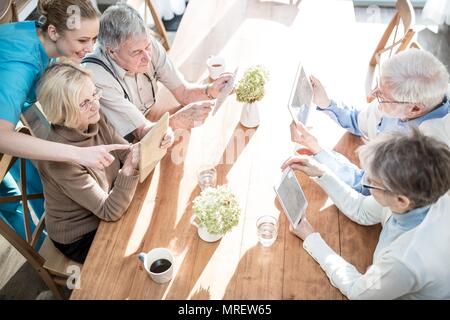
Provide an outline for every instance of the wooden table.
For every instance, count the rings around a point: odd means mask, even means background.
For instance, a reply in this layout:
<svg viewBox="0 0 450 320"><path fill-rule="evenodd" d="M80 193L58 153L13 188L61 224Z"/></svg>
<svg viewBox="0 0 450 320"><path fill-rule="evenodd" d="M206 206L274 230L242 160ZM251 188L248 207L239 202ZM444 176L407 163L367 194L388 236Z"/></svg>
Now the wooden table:
<svg viewBox="0 0 450 320"><path fill-rule="evenodd" d="M184 133L148 179L139 186L133 201L124 217L116 223L101 223L81 275L81 288L73 292L71 299L344 299L339 291L332 286L318 264L302 249L300 240L289 233L288 223L276 204L272 187L280 173L280 165L293 151L289 130L290 117L286 107L298 60L302 59L308 70L320 78L332 97L347 97L347 101L364 101L364 72L373 47L354 50L362 44L355 39L355 20L351 1L321 0L304 0L299 3L249 0L191 0L181 24L170 53L171 58L189 81L200 81L207 76L205 62L209 54L220 54L226 58L228 71L239 65L242 72L250 65L262 64L270 71L270 77L265 98L260 104L261 124L257 129L246 129L239 125L241 106L232 95L216 115L188 134ZM309 220L331 247L363 272L370 265L380 227L369 228L356 225L341 214L317 185L303 174L297 174L310 204L307 213ZM207 243L199 239L196 228L188 223L192 213L192 201L200 192L195 175L197 167L207 163L217 164L219 184L228 184L237 196L242 212L238 226L216 243ZM312 118L313 130L326 147L334 148L356 160L354 149L361 141L340 128L322 113L314 113ZM157 284L150 279L138 260L138 254L156 247L168 247L175 256L174 278L167 284ZM271 248L263 248L258 243L255 224L257 217L264 214L279 215L279 237ZM162 106L177 105L165 89L161 89L154 112L161 112ZM371 43L374 47L377 39L372 39Z"/></svg>

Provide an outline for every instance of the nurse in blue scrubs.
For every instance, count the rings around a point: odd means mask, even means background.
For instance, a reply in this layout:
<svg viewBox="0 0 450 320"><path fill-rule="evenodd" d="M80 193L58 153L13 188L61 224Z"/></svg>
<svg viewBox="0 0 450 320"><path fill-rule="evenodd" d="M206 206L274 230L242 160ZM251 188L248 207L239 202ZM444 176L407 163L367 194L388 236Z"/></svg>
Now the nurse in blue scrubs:
<svg viewBox="0 0 450 320"><path fill-rule="evenodd" d="M41 15L39 22L29 21L0 25L0 152L28 159L74 162L87 167L103 168L110 165L114 158L109 152L116 149L125 149L129 146L117 145L100 146L85 148L77 147L50 142L27 135L15 132L15 128L20 119L21 113L36 101L36 86L51 59L65 57L79 63L87 53L92 52L99 28L99 13L89 0L38 0L38 9ZM0 204L0 217L14 228L25 239L21 203L16 203ZM17 163L6 176L0 185L0 197L5 196L17 195L19 191L17 185L19 171ZM35 193L42 192L42 186L37 172L33 165L28 160L27 167L27 188L29 193ZM43 202L32 201L32 206L39 218L43 212Z"/></svg>

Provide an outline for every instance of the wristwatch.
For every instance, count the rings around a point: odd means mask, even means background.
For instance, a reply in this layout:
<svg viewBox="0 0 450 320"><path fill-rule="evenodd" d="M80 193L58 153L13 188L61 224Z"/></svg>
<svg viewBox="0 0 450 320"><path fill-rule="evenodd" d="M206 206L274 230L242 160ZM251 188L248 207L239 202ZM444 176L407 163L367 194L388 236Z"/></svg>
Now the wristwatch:
<svg viewBox="0 0 450 320"><path fill-rule="evenodd" d="M205 91L205 95L209 97L211 99L215 99L215 97L214 97L208 92L210 87L210 84L208 84L207 86L206 84Z"/></svg>

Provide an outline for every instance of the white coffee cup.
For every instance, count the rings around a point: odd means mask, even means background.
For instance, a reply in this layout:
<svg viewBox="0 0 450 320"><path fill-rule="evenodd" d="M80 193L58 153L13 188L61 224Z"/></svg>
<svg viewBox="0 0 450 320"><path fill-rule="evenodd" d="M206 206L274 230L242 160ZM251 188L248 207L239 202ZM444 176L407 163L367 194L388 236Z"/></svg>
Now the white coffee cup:
<svg viewBox="0 0 450 320"><path fill-rule="evenodd" d="M217 56L210 56L207 60L207 65L209 72L209 77L213 80L215 80L220 77L221 74L225 72L225 60L223 57Z"/></svg>
<svg viewBox="0 0 450 320"><path fill-rule="evenodd" d="M167 282L171 280L173 276L173 266L174 258L172 254L168 249L164 248L156 248L147 253L143 252L139 254L139 258L143 264L145 269L153 281L159 283L163 283Z"/></svg>

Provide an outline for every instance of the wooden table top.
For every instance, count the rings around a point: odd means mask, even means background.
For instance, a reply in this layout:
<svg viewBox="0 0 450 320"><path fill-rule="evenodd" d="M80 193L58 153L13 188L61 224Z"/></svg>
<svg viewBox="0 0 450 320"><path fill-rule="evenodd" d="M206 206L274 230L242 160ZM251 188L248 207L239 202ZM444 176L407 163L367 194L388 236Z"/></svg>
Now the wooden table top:
<svg viewBox="0 0 450 320"><path fill-rule="evenodd" d="M264 99L259 103L261 123L257 129L247 129L238 124L242 105L230 96L216 115L188 134L184 133L148 179L138 187L132 203L122 219L114 223L101 223L81 274L81 288L74 291L70 299L344 299L339 291L330 284L325 274L301 246L301 241L290 233L287 220L276 204L273 186L280 173L280 165L293 151L289 130L290 116L286 107L299 58L308 70L323 81L331 97L347 97L347 102L364 101L364 71L373 48L364 47L359 51L351 50L359 44L354 38L355 20L351 1L326 0L286 1L230 0L191 0L169 55L188 81L200 81L207 76L205 61L210 54L225 56L228 71L239 65L241 72L251 65L262 64L269 70L270 76ZM362 272L371 264L373 251L378 238L379 228L358 226L338 211L318 185L299 172L298 177L309 203L307 218L329 245ZM195 172L201 164L217 164L218 184L228 184L237 197L242 211L239 224L218 242L208 244L198 237L196 228L189 223L192 212L192 201L200 193ZM346 133L322 113L314 112L311 118L312 129L324 146L342 152L356 162L354 150L361 143L359 139ZM156 247L169 248L175 256L174 277L168 284L157 284L150 279L138 259L139 252L147 252ZM258 242L255 224L257 217L264 214L280 216L278 237L273 246L264 249ZM161 87L155 112L165 106L176 106L176 101ZM375 46L378 40L372 39L370 43Z"/></svg>

